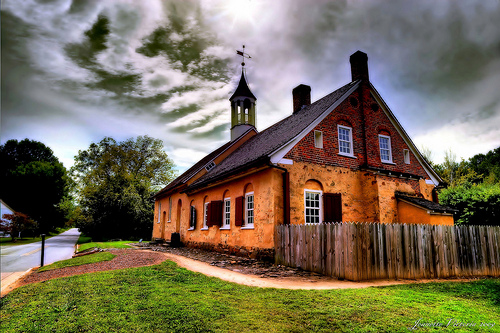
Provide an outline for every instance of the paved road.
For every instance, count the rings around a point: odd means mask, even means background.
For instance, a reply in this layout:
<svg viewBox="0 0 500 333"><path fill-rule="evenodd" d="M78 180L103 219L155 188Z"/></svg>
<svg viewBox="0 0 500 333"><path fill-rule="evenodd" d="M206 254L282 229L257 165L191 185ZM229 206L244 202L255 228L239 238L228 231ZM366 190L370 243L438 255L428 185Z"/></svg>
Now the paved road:
<svg viewBox="0 0 500 333"><path fill-rule="evenodd" d="M0 249L2 290L7 282L7 278L17 275L34 267L40 266L41 252L41 242L23 245L1 246ZM44 264L47 265L53 262L71 258L74 253L74 247L80 235L77 228L73 228L59 235L46 240L45 243L45 253Z"/></svg>

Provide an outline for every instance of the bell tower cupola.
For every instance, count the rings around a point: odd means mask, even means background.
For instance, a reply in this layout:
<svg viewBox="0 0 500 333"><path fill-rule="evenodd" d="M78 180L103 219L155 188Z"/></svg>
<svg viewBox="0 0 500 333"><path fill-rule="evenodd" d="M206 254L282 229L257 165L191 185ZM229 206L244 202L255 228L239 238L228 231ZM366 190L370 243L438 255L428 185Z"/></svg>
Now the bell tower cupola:
<svg viewBox="0 0 500 333"><path fill-rule="evenodd" d="M247 83L244 72L244 62L242 62L242 71L240 80L238 86L233 94L230 98L231 108L231 141L236 139L251 128L255 129L256 119L256 98L250 90ZM237 51L238 55L246 56L245 52Z"/></svg>

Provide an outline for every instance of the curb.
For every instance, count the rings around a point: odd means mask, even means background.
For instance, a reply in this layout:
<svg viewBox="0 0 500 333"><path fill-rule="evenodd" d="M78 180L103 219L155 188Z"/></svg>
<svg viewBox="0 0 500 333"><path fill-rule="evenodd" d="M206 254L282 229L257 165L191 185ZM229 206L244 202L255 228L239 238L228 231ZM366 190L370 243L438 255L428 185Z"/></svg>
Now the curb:
<svg viewBox="0 0 500 333"><path fill-rule="evenodd" d="M14 289L14 283L18 281L20 279L27 275L32 271L38 268L39 267L34 267L22 272L15 272L3 280L1 282L1 292L0 297L4 297L6 295L11 291Z"/></svg>

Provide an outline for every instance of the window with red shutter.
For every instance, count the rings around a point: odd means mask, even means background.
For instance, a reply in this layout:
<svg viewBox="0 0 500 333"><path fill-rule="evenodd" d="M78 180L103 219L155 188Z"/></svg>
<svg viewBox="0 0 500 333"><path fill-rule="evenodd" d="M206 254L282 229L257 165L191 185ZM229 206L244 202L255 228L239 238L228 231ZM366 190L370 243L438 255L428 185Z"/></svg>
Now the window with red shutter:
<svg viewBox="0 0 500 333"><path fill-rule="evenodd" d="M223 202L221 201L212 201L210 204L210 214L209 212L210 220L210 226L219 226L219 228L222 224L222 212Z"/></svg>
<svg viewBox="0 0 500 333"><path fill-rule="evenodd" d="M209 204L208 202L207 213L207 219L206 223L207 227L213 226L212 225L212 207L212 202L210 202Z"/></svg>
<svg viewBox="0 0 500 333"><path fill-rule="evenodd" d="M324 218L324 222L342 222L342 214L341 193L323 193L323 198Z"/></svg>

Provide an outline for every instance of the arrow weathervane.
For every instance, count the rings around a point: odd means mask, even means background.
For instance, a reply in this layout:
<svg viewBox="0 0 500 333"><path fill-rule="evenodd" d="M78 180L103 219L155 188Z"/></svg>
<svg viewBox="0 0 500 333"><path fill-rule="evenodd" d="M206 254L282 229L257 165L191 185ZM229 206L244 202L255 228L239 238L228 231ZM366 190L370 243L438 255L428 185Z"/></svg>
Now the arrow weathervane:
<svg viewBox="0 0 500 333"><path fill-rule="evenodd" d="M237 54L242 56L242 62L241 64L244 68L245 64L244 60L245 58L249 59L252 57L249 54L245 53L245 45L243 45L243 51L236 50L236 52Z"/></svg>

